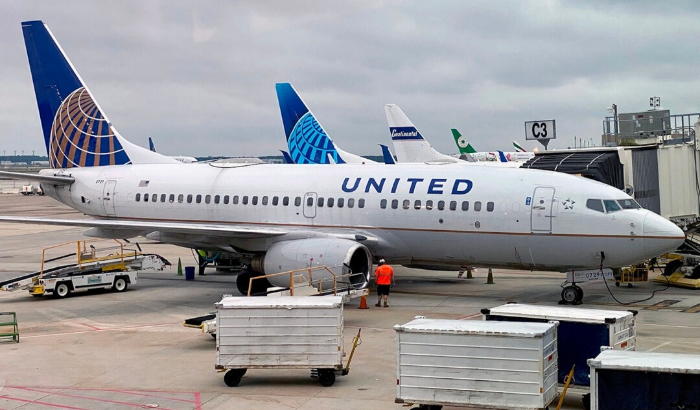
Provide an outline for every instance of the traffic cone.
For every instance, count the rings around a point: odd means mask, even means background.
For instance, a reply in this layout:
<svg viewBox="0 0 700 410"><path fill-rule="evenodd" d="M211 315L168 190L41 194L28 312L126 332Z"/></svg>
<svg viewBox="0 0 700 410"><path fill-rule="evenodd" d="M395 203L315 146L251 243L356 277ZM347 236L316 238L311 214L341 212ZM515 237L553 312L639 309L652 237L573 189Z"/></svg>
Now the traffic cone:
<svg viewBox="0 0 700 410"><path fill-rule="evenodd" d="M366 301L366 296L361 296L360 305L358 308L359 309L369 309L369 308Z"/></svg>
<svg viewBox="0 0 700 410"><path fill-rule="evenodd" d="M181 260L182 259L178 258L177 275L181 276L183 273L182 267Z"/></svg>
<svg viewBox="0 0 700 410"><path fill-rule="evenodd" d="M494 284L493 276L491 267L490 269L489 267L488 273L487 280L486 284Z"/></svg>

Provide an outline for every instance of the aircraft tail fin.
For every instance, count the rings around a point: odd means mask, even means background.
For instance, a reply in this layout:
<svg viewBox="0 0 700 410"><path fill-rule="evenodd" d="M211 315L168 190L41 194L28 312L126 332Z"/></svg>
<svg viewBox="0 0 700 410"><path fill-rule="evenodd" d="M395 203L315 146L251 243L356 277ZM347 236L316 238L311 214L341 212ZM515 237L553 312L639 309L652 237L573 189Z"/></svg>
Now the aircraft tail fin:
<svg viewBox="0 0 700 410"><path fill-rule="evenodd" d="M458 159L438 152L426 141L414 125L397 105L388 103L385 107L385 111L392 139L398 162L457 162Z"/></svg>
<svg viewBox="0 0 700 410"><path fill-rule="evenodd" d="M284 163L289 164L294 164L294 162L287 151L281 150L280 151L283 156Z"/></svg>
<svg viewBox="0 0 700 410"><path fill-rule="evenodd" d="M171 163L175 161L132 144L118 134L58 43L46 25L41 21L27 21L22 23L22 28L48 156L51 168L63 168L127 164L134 163Z"/></svg>
<svg viewBox="0 0 700 410"><path fill-rule="evenodd" d="M290 83L276 83L276 90L290 156L294 163L308 164L349 163L363 163L374 162L362 157L343 151L337 147L295 90Z"/></svg>
<svg viewBox="0 0 700 410"><path fill-rule="evenodd" d="M453 135L456 144L459 150L460 154L471 154L476 152L467 140L461 134L458 130L453 128L451 131Z"/></svg>
<svg viewBox="0 0 700 410"><path fill-rule="evenodd" d="M157 152L151 137L148 138L149 144L149 150L153 152Z"/></svg>
<svg viewBox="0 0 700 410"><path fill-rule="evenodd" d="M498 152L499 162L509 162L509 161L504 153L504 152L499 150Z"/></svg>
<svg viewBox="0 0 700 410"><path fill-rule="evenodd" d="M383 144L379 144L381 148L383 156L384 162L386 164L394 164L396 163L394 158L391 152L387 146Z"/></svg>
<svg viewBox="0 0 700 410"><path fill-rule="evenodd" d="M521 146L515 141L513 139L513 145L516 151L521 152L526 152L528 151Z"/></svg>

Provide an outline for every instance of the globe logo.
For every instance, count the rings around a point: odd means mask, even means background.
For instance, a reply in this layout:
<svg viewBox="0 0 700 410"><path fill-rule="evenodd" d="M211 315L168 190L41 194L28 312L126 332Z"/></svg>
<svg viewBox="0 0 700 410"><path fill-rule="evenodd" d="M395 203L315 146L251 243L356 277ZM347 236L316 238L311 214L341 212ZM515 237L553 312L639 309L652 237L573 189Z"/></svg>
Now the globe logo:
<svg viewBox="0 0 700 410"><path fill-rule="evenodd" d="M288 139L288 147L293 161L298 164L330 164L329 156L336 163L341 163L345 162L339 156L332 142L323 129L316 120L312 114L308 112L297 122Z"/></svg>

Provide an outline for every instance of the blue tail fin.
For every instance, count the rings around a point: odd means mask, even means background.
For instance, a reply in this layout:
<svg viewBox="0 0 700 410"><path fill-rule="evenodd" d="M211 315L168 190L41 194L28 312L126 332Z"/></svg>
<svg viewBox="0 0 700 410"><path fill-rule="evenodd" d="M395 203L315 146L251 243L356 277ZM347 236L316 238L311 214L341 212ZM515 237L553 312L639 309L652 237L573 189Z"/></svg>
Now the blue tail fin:
<svg viewBox="0 0 700 410"><path fill-rule="evenodd" d="M130 143L119 136L59 45L46 25L41 21L28 21L22 23L22 28L50 165L53 168L63 168L127 164L132 163L171 163L173 160Z"/></svg>
<svg viewBox="0 0 700 410"><path fill-rule="evenodd" d="M284 162L287 164L294 164L294 162L287 151L281 150L280 152L282 153Z"/></svg>
<svg viewBox="0 0 700 410"><path fill-rule="evenodd" d="M330 155L334 163L344 163L332 141L291 85L287 83L279 83L275 85L290 155L294 163L303 164L329 164L328 156Z"/></svg>
<svg viewBox="0 0 700 410"><path fill-rule="evenodd" d="M379 144L381 148L384 162L386 164L395 164L395 160L388 147L388 146L381 144Z"/></svg>
<svg viewBox="0 0 700 410"><path fill-rule="evenodd" d="M500 162L509 162L505 155L503 151L498 151L499 159Z"/></svg>
<svg viewBox="0 0 700 410"><path fill-rule="evenodd" d="M153 152L156 152L156 149L153 142L151 137L148 138L149 144L149 150Z"/></svg>

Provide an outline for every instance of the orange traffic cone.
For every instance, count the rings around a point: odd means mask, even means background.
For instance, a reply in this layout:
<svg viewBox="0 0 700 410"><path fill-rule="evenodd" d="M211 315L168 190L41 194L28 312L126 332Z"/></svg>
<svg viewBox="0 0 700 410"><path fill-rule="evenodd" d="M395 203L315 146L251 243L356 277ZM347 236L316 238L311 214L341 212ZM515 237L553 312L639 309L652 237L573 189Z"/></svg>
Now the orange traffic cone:
<svg viewBox="0 0 700 410"><path fill-rule="evenodd" d="M369 309L369 308L366 301L366 296L361 296L360 305L358 308L361 309Z"/></svg>

